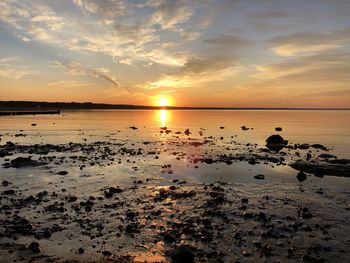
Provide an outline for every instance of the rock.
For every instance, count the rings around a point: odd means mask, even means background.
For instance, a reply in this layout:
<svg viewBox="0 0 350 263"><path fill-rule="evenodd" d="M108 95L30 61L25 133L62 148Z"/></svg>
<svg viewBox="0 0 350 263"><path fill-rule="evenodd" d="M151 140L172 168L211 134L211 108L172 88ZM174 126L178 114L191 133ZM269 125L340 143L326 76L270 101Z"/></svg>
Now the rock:
<svg viewBox="0 0 350 263"><path fill-rule="evenodd" d="M301 171L297 174L297 178L299 182L302 182L306 180L307 179L307 175L302 171Z"/></svg>
<svg viewBox="0 0 350 263"><path fill-rule="evenodd" d="M328 159L337 158L337 157L331 154L322 153L324 154L321 154L320 153L319 158Z"/></svg>
<svg viewBox="0 0 350 263"><path fill-rule="evenodd" d="M68 196L67 199L68 202L73 202L77 201L77 197L75 196Z"/></svg>
<svg viewBox="0 0 350 263"><path fill-rule="evenodd" d="M113 254L109 251L106 251L106 250L102 252L103 255L108 257L112 255Z"/></svg>
<svg viewBox="0 0 350 263"><path fill-rule="evenodd" d="M302 211L302 218L307 219L312 218L312 215L308 208L303 208Z"/></svg>
<svg viewBox="0 0 350 263"><path fill-rule="evenodd" d="M202 160L204 163L209 164L213 164L214 162L215 161L211 158L206 158Z"/></svg>
<svg viewBox="0 0 350 263"><path fill-rule="evenodd" d="M281 127L277 127L276 126L275 131L282 131L282 128Z"/></svg>
<svg viewBox="0 0 350 263"><path fill-rule="evenodd" d="M242 198L241 201L243 203L248 203L249 199L248 201L248 198Z"/></svg>
<svg viewBox="0 0 350 263"><path fill-rule="evenodd" d="M38 242L32 242L26 247L29 249L33 252L36 253L40 253L40 246Z"/></svg>
<svg viewBox="0 0 350 263"><path fill-rule="evenodd" d="M37 126L37 124L36 123L32 123L31 126Z"/></svg>
<svg viewBox="0 0 350 263"><path fill-rule="evenodd" d="M350 164L350 159L337 159L333 160L329 160L329 163L334 164L339 164L343 165Z"/></svg>
<svg viewBox="0 0 350 263"><path fill-rule="evenodd" d="M266 147L270 149L271 150L278 152L285 147L288 143L288 141L284 140L284 138L282 136L278 135L270 135L266 140Z"/></svg>
<svg viewBox="0 0 350 263"><path fill-rule="evenodd" d="M184 135L185 133L188 137L191 133L190 131L191 130L187 129L184 131Z"/></svg>
<svg viewBox="0 0 350 263"><path fill-rule="evenodd" d="M294 148L299 149L305 150L310 148L310 145L305 143L300 145L295 145Z"/></svg>
<svg viewBox="0 0 350 263"><path fill-rule="evenodd" d="M52 234L51 233L50 229L45 229L43 233L43 237L48 239L49 238L50 238Z"/></svg>
<svg viewBox="0 0 350 263"><path fill-rule="evenodd" d="M12 189L8 190L6 190L3 192L5 196L6 195L14 195L15 193L16 192Z"/></svg>
<svg viewBox="0 0 350 263"><path fill-rule="evenodd" d="M137 130L138 128L134 126L130 126L132 127L128 127L133 130Z"/></svg>
<svg viewBox="0 0 350 263"><path fill-rule="evenodd" d="M248 160L248 164L253 165L257 164L257 163L256 159L252 157L252 158Z"/></svg>
<svg viewBox="0 0 350 263"><path fill-rule="evenodd" d="M141 233L140 232L138 224L134 223L130 223L132 224L128 224L125 228L125 232L129 234L137 233Z"/></svg>
<svg viewBox="0 0 350 263"><path fill-rule="evenodd" d="M78 250L79 255L80 254L82 254L86 251L84 249L80 247Z"/></svg>
<svg viewBox="0 0 350 263"><path fill-rule="evenodd" d="M184 245L182 245L178 247L171 255L172 262L177 263L193 263L195 258L195 256L193 252L192 252L190 248Z"/></svg>
<svg viewBox="0 0 350 263"><path fill-rule="evenodd" d="M269 136L266 140L266 143L269 144L285 144L285 141L282 136L278 135L273 135Z"/></svg>
<svg viewBox="0 0 350 263"><path fill-rule="evenodd" d="M15 168L19 168L31 166L37 166L44 165L45 163L34 160L33 160L29 157L18 157L18 158L11 160L10 164L5 166L5 168L13 167Z"/></svg>
<svg viewBox="0 0 350 263"><path fill-rule="evenodd" d="M250 129L245 126L241 126L241 129L244 131L246 131Z"/></svg>
<svg viewBox="0 0 350 263"><path fill-rule="evenodd" d="M307 153L306 159L309 160L311 159L312 155L309 153Z"/></svg>
<svg viewBox="0 0 350 263"><path fill-rule="evenodd" d="M323 194L324 193L322 188L318 189L314 192L318 194Z"/></svg>
<svg viewBox="0 0 350 263"><path fill-rule="evenodd" d="M66 175L69 173L66 171L60 171L56 174L61 175Z"/></svg>
<svg viewBox="0 0 350 263"><path fill-rule="evenodd" d="M266 177L262 174L257 174L259 175L255 175L254 178L258 180L264 180L265 178Z"/></svg>
<svg viewBox="0 0 350 263"><path fill-rule="evenodd" d="M126 216L128 217L126 218L133 219L137 216L137 215L138 214L132 211L127 211Z"/></svg>
<svg viewBox="0 0 350 263"><path fill-rule="evenodd" d="M117 187L111 187L107 190L109 191L105 191L104 194L106 198L112 198L114 194L115 194L123 192L123 190L121 188Z"/></svg>
<svg viewBox="0 0 350 263"><path fill-rule="evenodd" d="M6 187L9 185L9 182L5 180L3 182L2 180L2 184L5 188Z"/></svg>
<svg viewBox="0 0 350 263"><path fill-rule="evenodd" d="M328 151L328 148L320 144L315 144L311 145L312 148L319 149L326 151Z"/></svg>
<svg viewBox="0 0 350 263"><path fill-rule="evenodd" d="M346 164L333 164L332 162L328 163L318 163L310 162L298 161L289 165L291 167L296 170L303 171L313 174L316 176L331 175L345 177L350 177L350 165Z"/></svg>

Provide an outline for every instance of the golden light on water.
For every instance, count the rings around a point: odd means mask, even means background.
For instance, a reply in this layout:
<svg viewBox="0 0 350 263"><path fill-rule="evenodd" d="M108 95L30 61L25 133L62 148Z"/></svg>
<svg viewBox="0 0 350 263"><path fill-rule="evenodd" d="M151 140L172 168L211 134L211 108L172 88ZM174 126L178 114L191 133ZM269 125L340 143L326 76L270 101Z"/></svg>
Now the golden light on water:
<svg viewBox="0 0 350 263"><path fill-rule="evenodd" d="M166 126L167 122L167 116L168 118L167 113L168 113L167 110L163 109L164 110L160 110L159 113L159 118L161 126L162 127Z"/></svg>

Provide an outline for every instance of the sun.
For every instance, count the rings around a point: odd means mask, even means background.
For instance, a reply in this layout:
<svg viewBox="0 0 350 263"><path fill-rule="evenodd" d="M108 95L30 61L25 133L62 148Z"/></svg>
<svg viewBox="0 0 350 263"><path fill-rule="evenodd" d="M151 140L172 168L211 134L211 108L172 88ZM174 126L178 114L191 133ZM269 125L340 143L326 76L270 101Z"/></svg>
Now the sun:
<svg viewBox="0 0 350 263"><path fill-rule="evenodd" d="M162 97L160 98L159 99L158 105L164 107L169 105L169 101L168 98Z"/></svg>

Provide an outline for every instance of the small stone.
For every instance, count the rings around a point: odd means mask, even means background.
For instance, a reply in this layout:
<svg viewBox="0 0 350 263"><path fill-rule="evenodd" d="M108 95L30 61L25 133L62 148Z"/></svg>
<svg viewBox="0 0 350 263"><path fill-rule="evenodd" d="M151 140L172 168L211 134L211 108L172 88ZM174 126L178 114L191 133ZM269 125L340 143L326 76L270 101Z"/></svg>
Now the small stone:
<svg viewBox="0 0 350 263"><path fill-rule="evenodd" d="M90 205L86 205L88 206L85 206L85 211L87 212L91 212L92 208Z"/></svg>
<svg viewBox="0 0 350 263"><path fill-rule="evenodd" d="M318 194L323 194L323 189L321 188L317 190L314 192Z"/></svg>
<svg viewBox="0 0 350 263"><path fill-rule="evenodd" d="M297 174L297 178L299 182L301 182L305 181L307 177L305 173L301 171Z"/></svg>
<svg viewBox="0 0 350 263"><path fill-rule="evenodd" d="M264 180L265 178L266 177L262 174L257 174L259 175L255 175L254 178L258 180Z"/></svg>
<svg viewBox="0 0 350 263"><path fill-rule="evenodd" d="M49 229L45 229L43 233L44 238L50 238L51 236L52 235L50 230Z"/></svg>
<svg viewBox="0 0 350 263"><path fill-rule="evenodd" d="M103 251L102 253L103 255L108 257L112 255L113 254L109 251Z"/></svg>
<svg viewBox="0 0 350 263"><path fill-rule="evenodd" d="M307 219L312 218L312 215L308 208L303 208L302 211L302 218Z"/></svg>
<svg viewBox="0 0 350 263"><path fill-rule="evenodd" d="M190 131L191 130L187 129L184 131L184 135L185 133L188 137L191 133Z"/></svg>
<svg viewBox="0 0 350 263"><path fill-rule="evenodd" d="M248 198L242 198L241 201L243 203L248 203Z"/></svg>
<svg viewBox="0 0 350 263"><path fill-rule="evenodd" d="M38 242L32 242L26 247L29 249L33 252L36 253L40 253L40 246Z"/></svg>

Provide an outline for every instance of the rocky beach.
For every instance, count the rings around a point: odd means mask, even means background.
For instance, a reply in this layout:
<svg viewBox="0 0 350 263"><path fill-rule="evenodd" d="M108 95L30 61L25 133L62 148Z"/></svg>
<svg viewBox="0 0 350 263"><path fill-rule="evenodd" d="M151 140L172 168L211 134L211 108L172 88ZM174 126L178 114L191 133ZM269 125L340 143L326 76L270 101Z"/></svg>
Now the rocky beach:
<svg viewBox="0 0 350 263"><path fill-rule="evenodd" d="M336 156L332 146L301 141L297 143L282 135L283 127L272 127L272 131L263 144L255 142L253 137L249 143L238 140L241 133L248 133L255 128L243 126L228 137L226 127L218 126L214 137L204 128L172 129L164 126L158 127L151 137L139 136L145 128L135 124L96 139L89 131L79 130L73 140L65 143L44 143L46 135L40 131L27 133L23 130L1 132L0 158L1 170L0 203L0 240L1 262L345 262L350 256L350 194L347 181L350 176L350 159ZM195 174L210 170L217 176L196 177ZM244 179L235 181L228 179L238 173ZM28 136L33 139L39 143L27 143ZM243 165L237 173L233 167ZM279 170L288 169L288 176ZM230 169L229 176L222 171Z"/></svg>

